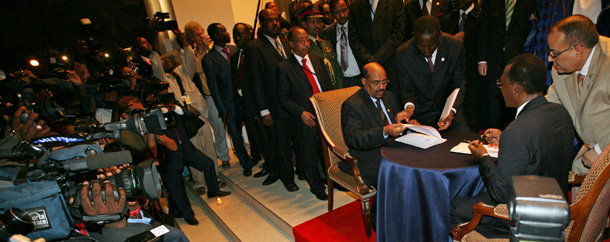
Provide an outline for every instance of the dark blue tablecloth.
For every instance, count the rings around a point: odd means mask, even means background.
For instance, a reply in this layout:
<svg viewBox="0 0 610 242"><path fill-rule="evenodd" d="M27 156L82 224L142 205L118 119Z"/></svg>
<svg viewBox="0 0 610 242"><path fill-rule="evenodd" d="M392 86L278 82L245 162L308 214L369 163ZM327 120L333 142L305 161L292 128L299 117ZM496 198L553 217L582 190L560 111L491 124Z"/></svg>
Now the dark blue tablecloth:
<svg viewBox="0 0 610 242"><path fill-rule="evenodd" d="M448 139L444 144L438 145L425 150L397 142L391 143L382 149L382 159L380 164L377 199L377 241L451 241L450 232L450 201L455 197L475 196L486 190L478 171L478 165L469 155L455 154L449 152L450 148L456 145L465 138L475 138L474 134L449 131L442 136Z"/></svg>

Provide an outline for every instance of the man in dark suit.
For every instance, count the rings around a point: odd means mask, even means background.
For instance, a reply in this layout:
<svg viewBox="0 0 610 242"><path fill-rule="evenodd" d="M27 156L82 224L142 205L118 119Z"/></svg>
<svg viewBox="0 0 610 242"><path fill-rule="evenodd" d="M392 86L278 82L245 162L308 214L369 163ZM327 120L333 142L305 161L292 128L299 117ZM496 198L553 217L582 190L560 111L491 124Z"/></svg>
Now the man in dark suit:
<svg viewBox="0 0 610 242"><path fill-rule="evenodd" d="M355 0L351 2L349 9L350 13L349 18L349 43L356 59L361 67L367 63L372 62L380 63L386 71L390 80L395 80L395 67L393 59L396 49L404 41L404 12L402 0ZM388 90L398 94L398 83L390 82Z"/></svg>
<svg viewBox="0 0 610 242"><path fill-rule="evenodd" d="M234 104L234 92L231 65L231 56L238 54L238 47L226 44L230 42L230 36L223 25L218 23L211 23L207 29L209 34L214 42L214 46L202 60L202 64L214 102L218 110L220 116L227 127L233 141L233 145L240 163L244 170L243 172L244 176L250 176L252 173L252 161L246 150L241 133L241 122L236 123L242 119L237 116L241 114L236 112Z"/></svg>
<svg viewBox="0 0 610 242"><path fill-rule="evenodd" d="M294 171L289 171L292 166L292 156L290 152L290 139L286 125L280 126L277 123L285 122L290 118L290 115L280 108L275 96L276 88L275 67L286 58L291 51L288 41L279 37L280 28L279 25L279 17L277 13L269 9L264 9L259 13L260 25L260 29L258 39L251 41L245 48L245 60L244 67L248 77L245 86L251 94L255 106L255 110L260 117L259 119L263 126L261 130L262 136L267 138L261 142L261 148L268 150L273 158L264 162L270 162L269 175L263 183L263 185L269 185L280 179L288 191L294 191L298 190L298 186L294 182Z"/></svg>
<svg viewBox="0 0 610 242"><path fill-rule="evenodd" d="M336 59L338 60L344 75L343 87L359 86L361 85L360 74L360 69L349 43L349 20L349 9L345 0L332 0L329 2L331 13L337 21L325 28L319 36L331 42L332 45L336 51L337 55Z"/></svg>
<svg viewBox="0 0 610 242"><path fill-rule="evenodd" d="M484 21L488 24L486 28L480 30L482 34L485 38L480 42L478 68L480 74L486 77L489 96L491 123L492 127L504 128L513 119L515 110L508 108L503 105L497 88L495 87L494 82L501 76L503 68L510 59L519 54L524 53L524 45L529 34L532 25L530 17L536 10L536 0L507 0L505 1L483 1L481 5L482 9L487 13L487 17ZM510 18L506 17L509 12Z"/></svg>
<svg viewBox="0 0 610 242"><path fill-rule="evenodd" d="M400 46L397 52L397 70L401 91L401 95L407 111L413 116L408 115L408 119L412 118L423 124L437 127L441 130L447 129L454 123L453 119L463 100L465 91L464 68L464 50L462 41L450 35L441 33L440 24L436 17L426 16L419 18L415 25L415 37ZM445 117L440 117L446 101L449 96L456 88L460 88L459 94L450 113ZM460 124L454 124L454 128L461 129Z"/></svg>
<svg viewBox="0 0 610 242"><path fill-rule="evenodd" d="M516 119L502 132L495 130L487 133L497 133L495 137L487 140L492 144L499 145L499 155L497 159L490 157L481 142L473 141L469 146L473 157L481 160L479 170L487 191L475 197L455 198L452 202L451 214L452 218L452 224L467 222L472 218L472 206L480 201L491 205L506 204L511 198L511 177L517 175L535 175L555 178L560 185L566 198L568 189L567 173L571 170L574 130L569 113L561 105L548 102L543 95L546 85L546 66L540 58L531 54L521 54L509 61L498 83L507 106L518 108ZM508 221L484 216L476 230L489 238L502 236L507 237L509 233L509 226Z"/></svg>
<svg viewBox="0 0 610 242"><path fill-rule="evenodd" d="M288 36L290 46L293 52L288 58L280 63L277 68L276 74L278 87L277 94L277 100L280 104L281 108L291 115L290 123L297 160L305 175L307 181L310 186L310 190L319 200L327 200L328 198L318 170L318 165L320 161L320 143L313 108L307 99L317 93L333 89L328 72L321 57L309 54L310 45L311 41L305 29L299 26L295 26L290 29Z"/></svg>
<svg viewBox="0 0 610 242"><path fill-rule="evenodd" d="M413 32L415 23L420 17L425 16L434 16L440 19L448 15L453 11L450 0L407 0L404 5L405 17L405 41L407 41L413 37Z"/></svg>
<svg viewBox="0 0 610 242"><path fill-rule="evenodd" d="M317 4L313 4L300 10L297 13L300 25L306 30L312 43L310 44L309 54L323 58L323 62L328 73L334 89L343 88L343 73L340 65L337 60L337 55L331 42L325 39L320 38L319 35L324 28L324 24L323 20L324 16L320 11L321 5Z"/></svg>
<svg viewBox="0 0 610 242"><path fill-rule="evenodd" d="M480 43L483 41L484 35L482 35L480 30L486 28L486 14L482 9L477 1L473 0L456 0L455 3L457 9L450 14L443 16L440 20L442 31L463 40L465 52L465 78L467 81L467 91L465 96L463 113L469 125L476 130L491 127L489 115L489 103L487 83L486 79L479 74L478 69Z"/></svg>
<svg viewBox="0 0 610 242"><path fill-rule="evenodd" d="M239 50L237 54L231 56L231 63L233 78L234 100L235 107L239 120L235 120L237 124L244 122L248 136L250 145L250 155L254 163L258 163L261 159L261 151L258 140L260 139L256 127L255 128L257 122L253 102L250 94L247 89L243 88L247 78L247 74L244 69L245 56L243 48L252 40L253 29L251 25L243 23L236 23L233 28L233 39ZM263 154L267 161L270 159L267 154ZM263 176L259 173L254 173L255 177Z"/></svg>

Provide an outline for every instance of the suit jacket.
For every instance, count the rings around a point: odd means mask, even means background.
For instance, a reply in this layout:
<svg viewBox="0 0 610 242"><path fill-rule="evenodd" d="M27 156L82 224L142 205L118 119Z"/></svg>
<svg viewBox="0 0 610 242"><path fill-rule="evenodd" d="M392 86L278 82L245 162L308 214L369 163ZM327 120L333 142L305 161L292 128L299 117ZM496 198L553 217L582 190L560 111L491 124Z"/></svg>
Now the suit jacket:
<svg viewBox="0 0 610 242"><path fill-rule="evenodd" d="M350 154L358 160L358 166L361 175L365 183L376 187L380 161L381 157L380 148L388 142L390 138L384 138L383 132L383 128L386 124L381 118L377 109L371 98L364 88L362 88L351 96L342 104L341 111L341 122L344 139ZM392 120L401 109L397 97L392 93L387 91L382 99L389 116ZM342 161L339 165L342 171L351 174L351 166Z"/></svg>
<svg viewBox="0 0 610 242"><path fill-rule="evenodd" d="M422 7L419 2L419 0L408 0L404 2L405 20L405 41L407 41L413 37L414 25L418 18L423 17ZM447 0L432 0L432 6L430 16L435 16L440 19L449 14L453 11L451 5L451 1Z"/></svg>
<svg viewBox="0 0 610 242"><path fill-rule="evenodd" d="M441 39L439 43L433 72L431 72L428 64L424 57L417 49L413 39L400 46L397 52L397 72L403 103L412 102L415 106L413 118L417 119L421 124L428 125L434 125L438 122L447 98L455 88L461 88L460 93L453 106L457 111L460 108L466 91L466 83L464 77L464 55L463 42L455 37L446 34L442 34Z"/></svg>
<svg viewBox="0 0 610 242"><path fill-rule="evenodd" d="M486 79L479 74L478 69L478 63L479 59L478 54L480 48L486 48L479 43L483 43L483 36L480 30L486 28L486 14L476 2L474 7L466 16L464 24L464 34L465 64L465 78L467 81L467 90L464 102L466 119L470 125L478 127L490 127L490 115L488 83ZM443 32L454 35L459 32L459 27L460 11L458 10L441 18L440 22L442 27Z"/></svg>
<svg viewBox="0 0 610 242"><path fill-rule="evenodd" d="M599 41L595 48L587 75L580 95L578 92L576 73L564 75L559 75L554 68L552 71L553 84L549 87L547 98L550 102L558 103L564 106L569 112L571 119L579 137L587 144L598 144L602 151L610 142L610 122L607 121L610 116L610 67L610 53L610 39L606 37L600 36Z"/></svg>
<svg viewBox="0 0 610 242"><path fill-rule="evenodd" d="M386 61L390 60L397 48L404 41L404 11L401 0L379 0L373 20L371 18L371 8L369 0L353 0L349 7L350 12L349 19L349 39L350 45L356 59L361 67L366 64L372 55L375 61L383 65Z"/></svg>
<svg viewBox="0 0 610 242"><path fill-rule="evenodd" d="M236 105L241 105L246 118L253 119L257 116L252 96L246 84L248 81L248 74L245 70L245 51L241 49L236 52L236 54L231 56L231 64L233 76L233 83L234 95L236 102L235 108L238 109L240 108ZM239 69L239 62L243 62L241 82L239 86L237 80ZM240 99L239 93L237 91L240 86L242 95ZM240 60L240 54L244 52L244 58Z"/></svg>
<svg viewBox="0 0 610 242"><path fill-rule="evenodd" d="M568 183L566 178L571 169L573 150L574 133L568 112L560 105L548 102L542 95L527 103L516 119L507 126L500 138L499 155L497 159L486 156L481 162L479 170L490 196L498 203L507 203L511 198L511 177L515 175L536 175L556 178L567 199Z"/></svg>
<svg viewBox="0 0 610 242"><path fill-rule="evenodd" d="M337 41L337 33L336 35L337 27L337 22L334 22L323 29L319 36L324 39L330 41L333 47L336 47Z"/></svg>
<svg viewBox="0 0 610 242"><path fill-rule="evenodd" d="M306 138L316 137L317 133L317 127L310 127L304 124L301 118L301 114L305 111L315 114L315 113L308 99L314 94L311 83L310 83L303 66L297 60L294 54L290 54L288 58L280 63L277 67L276 73L278 89L277 94L277 102L279 102L281 108L289 114L293 123L292 130L294 135L298 137L308 137ZM313 71L316 75L322 91L328 91L333 89L328 72L326 70L323 59L314 55L309 55L313 67Z"/></svg>
<svg viewBox="0 0 610 242"><path fill-rule="evenodd" d="M250 42L245 48L245 60L244 67L248 77L245 86L251 94L254 102L255 108L258 113L263 110L269 110L273 118L287 119L291 117L283 110L279 106L275 98L276 84L275 73L276 67L283 59L269 40L263 34L259 34L258 38ZM288 41L280 37L281 43L287 56L290 55L291 51Z"/></svg>
<svg viewBox="0 0 610 242"><path fill-rule="evenodd" d="M232 71L230 61L215 49L213 47L204 57L202 60L202 66L208 82L208 85L216 106L220 115L228 113L230 115L234 114L234 106L233 101L234 95ZM232 58L232 56L238 54L238 47L231 45L227 45Z"/></svg>
<svg viewBox="0 0 610 242"><path fill-rule="evenodd" d="M319 39L319 44L313 43L310 46L310 55L314 55L323 58L323 63L329 75L332 86L336 89L343 88L343 80L344 78L343 71L337 59L337 54L336 54L334 45L330 41L323 39Z"/></svg>
<svg viewBox="0 0 610 242"><path fill-rule="evenodd" d="M487 61L488 65L488 73L493 77L500 77L505 64L513 57L524 52L524 45L529 34L532 24L529 18L536 10L536 0L518 0L515 4L508 30L505 23L505 1L483 1L481 6L487 14L486 22L488 27L480 31L485 37L479 52L479 61Z"/></svg>

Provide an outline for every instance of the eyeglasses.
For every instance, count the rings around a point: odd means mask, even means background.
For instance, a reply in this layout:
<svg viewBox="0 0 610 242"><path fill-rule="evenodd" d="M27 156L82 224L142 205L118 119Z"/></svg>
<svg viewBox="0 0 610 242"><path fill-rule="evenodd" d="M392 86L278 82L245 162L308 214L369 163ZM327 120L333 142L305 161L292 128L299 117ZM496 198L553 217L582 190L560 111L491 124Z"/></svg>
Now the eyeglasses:
<svg viewBox="0 0 610 242"><path fill-rule="evenodd" d="M371 83L372 85L377 87L378 86L383 85L381 84L386 85L388 85L390 81L388 80L390 79L387 79L383 80L379 80L371 81Z"/></svg>
<svg viewBox="0 0 610 242"><path fill-rule="evenodd" d="M307 38L299 40L289 40L291 41L299 44L308 43L310 44L312 42L311 39Z"/></svg>
<svg viewBox="0 0 610 242"><path fill-rule="evenodd" d="M557 57L565 52L566 52L572 49L578 45L573 45L568 48L556 54L553 53L553 50L551 50L547 48L547 52L548 56L549 56L554 59L557 58Z"/></svg>
<svg viewBox="0 0 610 242"><path fill-rule="evenodd" d="M500 79L497 79L496 82L497 87L500 88L504 85L503 84Z"/></svg>

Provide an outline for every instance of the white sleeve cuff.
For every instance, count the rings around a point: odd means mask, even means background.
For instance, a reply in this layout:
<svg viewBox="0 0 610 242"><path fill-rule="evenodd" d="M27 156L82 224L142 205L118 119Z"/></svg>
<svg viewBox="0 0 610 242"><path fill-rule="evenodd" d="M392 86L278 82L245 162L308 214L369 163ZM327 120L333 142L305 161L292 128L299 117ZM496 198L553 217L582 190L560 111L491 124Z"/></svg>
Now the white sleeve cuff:
<svg viewBox="0 0 610 242"><path fill-rule="evenodd" d="M261 117L265 116L271 113L270 112L268 109L266 109L261 111L260 112Z"/></svg>
<svg viewBox="0 0 610 242"><path fill-rule="evenodd" d="M404 109L407 109L409 107L413 107L413 111L415 108L415 107L413 103L412 102L408 102L404 105Z"/></svg>
<svg viewBox="0 0 610 242"><path fill-rule="evenodd" d="M479 64L488 63L485 61L481 61L476 64Z"/></svg>
<svg viewBox="0 0 610 242"><path fill-rule="evenodd" d="M451 110L455 116L457 113L457 112L455 108L451 108Z"/></svg>
<svg viewBox="0 0 610 242"><path fill-rule="evenodd" d="M599 143L596 143L594 146L595 151L599 154L598 155L602 153L602 151L599 145Z"/></svg>

